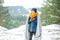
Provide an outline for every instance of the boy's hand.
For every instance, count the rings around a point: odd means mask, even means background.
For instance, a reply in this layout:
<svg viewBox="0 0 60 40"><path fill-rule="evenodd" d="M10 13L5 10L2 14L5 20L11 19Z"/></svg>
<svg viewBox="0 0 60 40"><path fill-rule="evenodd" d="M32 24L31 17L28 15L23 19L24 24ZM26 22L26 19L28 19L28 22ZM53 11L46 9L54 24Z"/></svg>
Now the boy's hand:
<svg viewBox="0 0 60 40"><path fill-rule="evenodd" d="M34 21L34 17L33 19L30 19L30 21Z"/></svg>

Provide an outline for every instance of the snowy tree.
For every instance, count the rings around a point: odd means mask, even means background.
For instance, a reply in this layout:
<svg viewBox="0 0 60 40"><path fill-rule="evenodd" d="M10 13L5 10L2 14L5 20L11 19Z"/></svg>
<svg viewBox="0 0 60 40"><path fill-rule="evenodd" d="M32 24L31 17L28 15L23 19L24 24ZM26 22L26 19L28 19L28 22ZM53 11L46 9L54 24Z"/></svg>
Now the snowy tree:
<svg viewBox="0 0 60 40"><path fill-rule="evenodd" d="M44 2L44 7L42 7L41 12L42 13L41 16L42 20L42 24L45 25L56 24L60 24L60 0L47 0L45 1Z"/></svg>

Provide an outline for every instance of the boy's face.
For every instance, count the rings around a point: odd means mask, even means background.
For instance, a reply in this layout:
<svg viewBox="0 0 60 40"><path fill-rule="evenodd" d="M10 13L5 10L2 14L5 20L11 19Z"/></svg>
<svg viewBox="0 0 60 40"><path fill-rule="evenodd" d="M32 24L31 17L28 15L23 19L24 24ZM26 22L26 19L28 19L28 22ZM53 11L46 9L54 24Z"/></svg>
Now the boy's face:
<svg viewBox="0 0 60 40"><path fill-rule="evenodd" d="M36 12L32 11L30 12L34 13Z"/></svg>

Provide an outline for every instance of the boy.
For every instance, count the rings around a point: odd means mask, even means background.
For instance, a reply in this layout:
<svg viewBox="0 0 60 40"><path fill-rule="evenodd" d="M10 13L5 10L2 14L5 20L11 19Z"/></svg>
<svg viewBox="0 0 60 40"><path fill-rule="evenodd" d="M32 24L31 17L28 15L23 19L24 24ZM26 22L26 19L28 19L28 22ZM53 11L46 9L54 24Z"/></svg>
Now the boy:
<svg viewBox="0 0 60 40"><path fill-rule="evenodd" d="M37 26L37 19L38 13L36 8L33 8L31 11L30 15L29 16L28 22L29 26L28 27L29 37L30 35L29 40L32 40L32 36L36 34Z"/></svg>

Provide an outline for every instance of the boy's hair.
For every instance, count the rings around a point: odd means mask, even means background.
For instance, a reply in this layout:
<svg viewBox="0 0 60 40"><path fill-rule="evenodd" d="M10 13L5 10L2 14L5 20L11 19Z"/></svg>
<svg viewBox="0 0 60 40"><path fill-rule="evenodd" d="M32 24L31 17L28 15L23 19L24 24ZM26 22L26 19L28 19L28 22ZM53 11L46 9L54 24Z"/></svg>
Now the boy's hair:
<svg viewBox="0 0 60 40"><path fill-rule="evenodd" d="M36 8L32 8L31 12L32 11L34 11L36 14L37 10Z"/></svg>

